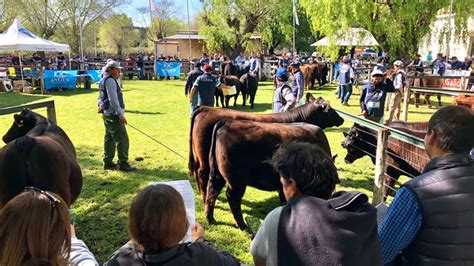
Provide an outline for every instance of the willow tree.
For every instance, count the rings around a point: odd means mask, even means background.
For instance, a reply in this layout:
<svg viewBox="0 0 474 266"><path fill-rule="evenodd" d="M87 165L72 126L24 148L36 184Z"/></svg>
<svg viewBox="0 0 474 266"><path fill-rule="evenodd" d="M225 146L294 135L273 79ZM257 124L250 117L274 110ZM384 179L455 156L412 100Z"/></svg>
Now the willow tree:
<svg viewBox="0 0 474 266"><path fill-rule="evenodd" d="M202 24L199 32L206 37L206 45L211 50L221 51L233 58L241 52L245 51L250 45L251 36L255 33L260 23L267 19L273 6L274 1L268 0L205 0L203 4Z"/></svg>
<svg viewBox="0 0 474 266"><path fill-rule="evenodd" d="M124 14L113 14L106 19L103 23L100 29L99 34L99 43L102 50L108 53L121 55L125 52L139 40L140 36L140 32L133 27L133 23L131 18Z"/></svg>
<svg viewBox="0 0 474 266"><path fill-rule="evenodd" d="M450 13L450 0L431 0L417 1L395 0L378 0L374 1L358 0L343 0L339 1L327 0L300 0L301 4L311 18L313 29L327 36L337 36L355 24L371 32L385 51L402 58L416 54L422 38L430 32L430 26L435 20L439 12ZM473 14L472 0L455 0L452 6L452 12L454 16L454 26L452 30L457 38L465 38L467 31L467 25L468 17ZM443 30L447 32L448 28Z"/></svg>

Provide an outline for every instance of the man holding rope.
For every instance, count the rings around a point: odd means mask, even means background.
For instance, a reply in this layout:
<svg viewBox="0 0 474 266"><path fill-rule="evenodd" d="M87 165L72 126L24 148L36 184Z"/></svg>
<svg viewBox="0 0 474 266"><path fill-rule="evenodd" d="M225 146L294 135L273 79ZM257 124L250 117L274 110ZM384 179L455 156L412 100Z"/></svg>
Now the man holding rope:
<svg viewBox="0 0 474 266"><path fill-rule="evenodd" d="M104 114L102 115L105 127L104 146L104 156L103 161L105 170L119 170L128 172L137 170L136 168L128 163L129 145L129 138L125 126L127 123L124 112L125 107L122 92L117 80L120 77L122 68L118 62L111 60L106 63L105 72L99 84L98 112ZM116 148L118 153L118 165L113 162Z"/></svg>

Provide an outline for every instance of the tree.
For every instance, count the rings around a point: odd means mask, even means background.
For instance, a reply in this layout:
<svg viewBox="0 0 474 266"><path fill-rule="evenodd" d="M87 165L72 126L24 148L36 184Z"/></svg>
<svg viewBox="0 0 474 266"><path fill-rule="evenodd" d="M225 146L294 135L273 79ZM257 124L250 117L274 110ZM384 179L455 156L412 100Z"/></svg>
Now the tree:
<svg viewBox="0 0 474 266"><path fill-rule="evenodd" d="M202 18L203 24L200 29L200 33L206 37L206 45L211 50L221 51L233 58L248 47L250 42L250 38L255 32L260 23L268 18L271 9L273 5L273 1L269 0L206 0L203 4L203 10Z"/></svg>
<svg viewBox="0 0 474 266"><path fill-rule="evenodd" d="M122 55L128 48L140 42L140 32L133 26L132 19L124 14L113 14L106 19L102 25L99 32L99 43L102 50L106 52L111 53Z"/></svg>
<svg viewBox="0 0 474 266"><path fill-rule="evenodd" d="M450 0L434 0L418 1L388 0L366 1L362 0L344 1L320 0L300 0L301 4L310 16L312 22L313 30L318 31L327 36L338 36L354 24L371 32L378 41L383 49L391 54L401 58L412 56L417 53L418 47L421 40L425 35L429 33L431 24L436 18L439 11L448 11L450 4ZM455 34L458 36L465 36L467 27L467 18L473 13L473 6L470 0L458 0L454 1L453 10L455 14ZM334 45L329 46L333 56L338 52L334 49Z"/></svg>

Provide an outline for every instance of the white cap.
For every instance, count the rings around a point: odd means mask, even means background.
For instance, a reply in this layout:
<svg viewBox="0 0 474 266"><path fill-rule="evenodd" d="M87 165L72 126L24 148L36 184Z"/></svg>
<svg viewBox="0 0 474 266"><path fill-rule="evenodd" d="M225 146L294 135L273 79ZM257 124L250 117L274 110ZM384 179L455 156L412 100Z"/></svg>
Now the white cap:
<svg viewBox="0 0 474 266"><path fill-rule="evenodd" d="M393 65L396 66L403 67L404 65L402 61L398 60L394 62Z"/></svg>
<svg viewBox="0 0 474 266"><path fill-rule="evenodd" d="M371 76L379 75L383 76L384 74L381 70L377 69L376 69L371 72Z"/></svg>
<svg viewBox="0 0 474 266"><path fill-rule="evenodd" d="M112 60L109 61L108 59L106 66L105 64L105 68L115 68L122 69L122 67L121 67L119 62Z"/></svg>

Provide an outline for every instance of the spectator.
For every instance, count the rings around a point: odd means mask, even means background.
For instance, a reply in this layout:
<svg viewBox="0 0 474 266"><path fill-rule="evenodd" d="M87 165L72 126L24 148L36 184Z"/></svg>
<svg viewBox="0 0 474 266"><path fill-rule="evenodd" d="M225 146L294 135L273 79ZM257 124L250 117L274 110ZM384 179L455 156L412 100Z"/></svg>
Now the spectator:
<svg viewBox="0 0 474 266"><path fill-rule="evenodd" d="M440 76L441 76L444 74L446 67L446 65L443 58L443 54L438 52L436 60L432 63L433 71L434 74Z"/></svg>
<svg viewBox="0 0 474 266"><path fill-rule="evenodd" d="M387 69L384 63L383 64L383 59L384 58L381 57L377 58L376 63L377 61L375 68L374 66L374 70L379 70L383 73L384 73L388 70Z"/></svg>
<svg viewBox="0 0 474 266"><path fill-rule="evenodd" d="M243 65L244 65L247 60L243 52L240 52L239 57L238 55L235 59L235 63L239 69L241 69Z"/></svg>
<svg viewBox="0 0 474 266"><path fill-rule="evenodd" d="M276 88L274 93L273 108L273 113L279 113L287 111L294 108L296 101L292 88L288 84L288 74L284 68L279 68L275 76L276 84Z"/></svg>
<svg viewBox="0 0 474 266"><path fill-rule="evenodd" d="M400 111L400 107L404 90L406 86L406 74L403 68L403 62L397 59L394 64L395 73L391 79L393 80L394 91L390 98L389 107L389 117L386 122L390 122L394 119L399 120Z"/></svg>
<svg viewBox="0 0 474 266"><path fill-rule="evenodd" d="M305 81L303 72L300 69L300 62L298 61L293 61L290 66L292 70L293 76L292 81L292 85L291 85L294 96L296 101L296 105L299 106L304 104L304 98L303 98L305 86Z"/></svg>
<svg viewBox="0 0 474 266"><path fill-rule="evenodd" d="M250 61L249 59L250 66L249 73L252 75L258 75L259 69L260 71L260 61L257 55L253 52L251 52L250 57Z"/></svg>
<svg viewBox="0 0 474 266"><path fill-rule="evenodd" d="M66 58L63 54L62 52L59 52L57 57L56 58L57 64L60 69L61 67L62 66L67 64L66 59Z"/></svg>
<svg viewBox="0 0 474 266"><path fill-rule="evenodd" d="M197 79L197 78L203 74L203 72L201 69L201 63L197 62L194 66L194 70L191 71L188 75L185 87L185 96L189 96L188 95L191 90L193 86L193 85ZM192 115L192 113L194 109L197 105L197 95L195 95L192 100L191 105L191 110L190 114Z"/></svg>
<svg viewBox="0 0 474 266"><path fill-rule="evenodd" d="M337 75L339 83L339 94L337 98L340 98L343 105L348 106L348 101L352 93L352 81L354 78L354 73L352 68L350 64L350 60L349 58L345 56L339 66L338 69Z"/></svg>
<svg viewBox="0 0 474 266"><path fill-rule="evenodd" d="M378 123L380 123L383 121L384 109L387 92L394 92L394 88L383 81L383 73L379 70L374 70L371 74L371 82L363 86L360 99L361 115L368 119Z"/></svg>
<svg viewBox="0 0 474 266"><path fill-rule="evenodd" d="M136 62L138 74L138 79L141 80L143 79L144 67L144 63L143 56L140 54L138 54L136 58Z"/></svg>
<svg viewBox="0 0 474 266"><path fill-rule="evenodd" d="M472 62L471 59L471 57L467 56L466 56L463 63L462 70L469 70L470 67Z"/></svg>
<svg viewBox="0 0 474 266"><path fill-rule="evenodd" d="M416 56L414 60L408 65L409 69L409 70L414 68L416 72L420 72L423 73L424 71L423 65L420 54L416 54Z"/></svg>
<svg viewBox="0 0 474 266"><path fill-rule="evenodd" d="M192 226L193 243L180 243L187 231L189 226L183 199L175 189L167 185L162 184L149 186L139 192L132 202L129 212L129 219L128 228L131 240L114 253L105 265L113 266L118 265L163 265L172 266L185 265L189 266L198 265L214 266L240 265L239 261L228 252L215 249L205 240L203 227L198 224Z"/></svg>
<svg viewBox="0 0 474 266"><path fill-rule="evenodd" d="M450 59L452 60L448 63L450 63L452 71L453 70L462 70L463 66L463 62L461 62L456 58L458 57L454 56Z"/></svg>
<svg viewBox="0 0 474 266"><path fill-rule="evenodd" d="M474 113L466 107L458 106L446 106L435 112L429 121L427 133L424 140L426 152L431 160L425 167L422 174L403 185L397 193L389 208L379 229L383 260L385 264L401 259L403 265L474 265L474 240L473 236L474 220L472 215L474 211L474 162L468 153L474 145L474 134L466 134L466 132L474 132Z"/></svg>
<svg viewBox="0 0 474 266"><path fill-rule="evenodd" d="M0 212L0 265L98 265L97 261L84 243L76 237L74 229L69 216L68 208L63 200L58 195L32 187L26 187L25 191L16 196L3 206Z"/></svg>
<svg viewBox="0 0 474 266"><path fill-rule="evenodd" d="M195 103L194 98L197 94L197 105L207 106L214 107L214 97L216 88L221 86L221 84L217 78L212 75L212 67L209 65L204 65L203 69L204 73L196 79L190 93L189 92L189 97L191 105L191 113L194 111L195 105L192 105Z"/></svg>
<svg viewBox="0 0 474 266"><path fill-rule="evenodd" d="M271 163L275 170L279 173L284 195L287 201L286 206L278 207L268 214L253 240L250 250L256 266L265 265L381 265L380 245L377 235L376 209L369 204L367 196L359 192L341 192L333 193L339 180L336 168L331 158L316 145L305 143L294 142L281 146L271 159Z"/></svg>
<svg viewBox="0 0 474 266"><path fill-rule="evenodd" d="M165 54L161 53L160 52L160 57L159 55L158 60L163 61L165 61L167 57L163 55Z"/></svg>
<svg viewBox="0 0 474 266"><path fill-rule="evenodd" d="M432 61L433 60L432 57L432 51L428 51L426 58L426 60L428 63Z"/></svg>
<svg viewBox="0 0 474 266"><path fill-rule="evenodd" d="M283 68L287 69L289 65L289 61L285 52L282 52L281 56L278 60L277 62L278 68Z"/></svg>
<svg viewBox="0 0 474 266"><path fill-rule="evenodd" d="M216 75L218 75L220 72L221 61L219 60L219 56L216 54L214 54L214 56L210 63L213 69L213 73Z"/></svg>
<svg viewBox="0 0 474 266"><path fill-rule="evenodd" d="M203 53L202 56L199 61L202 65L209 65L210 63L210 57L206 54L208 53Z"/></svg>

